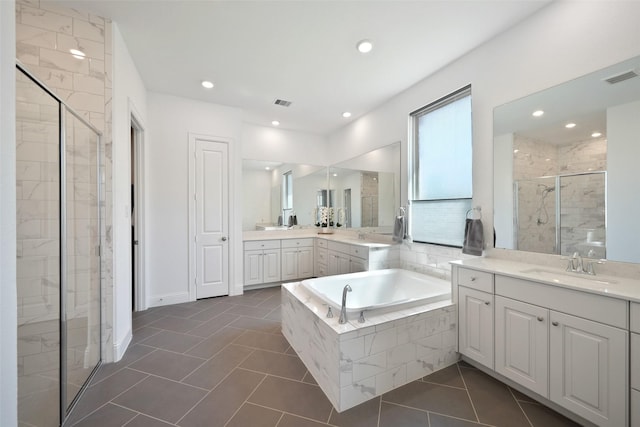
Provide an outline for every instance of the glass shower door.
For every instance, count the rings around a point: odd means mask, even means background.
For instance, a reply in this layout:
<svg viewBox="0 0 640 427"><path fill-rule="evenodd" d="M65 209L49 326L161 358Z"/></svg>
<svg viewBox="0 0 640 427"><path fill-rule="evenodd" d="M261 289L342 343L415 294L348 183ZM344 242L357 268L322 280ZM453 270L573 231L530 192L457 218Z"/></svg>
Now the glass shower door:
<svg viewBox="0 0 640 427"><path fill-rule="evenodd" d="M65 336L63 352L63 392L68 410L100 360L101 321L100 316L100 266L99 247L100 229L98 203L98 136L72 113L64 108L63 120L65 132L63 165L66 184L63 189L64 246L66 249L63 254L63 317L62 332Z"/></svg>
<svg viewBox="0 0 640 427"><path fill-rule="evenodd" d="M16 81L16 158L17 234L18 358L18 413L20 425L43 426L58 426L60 422L60 242L59 211L60 200L59 163L59 107L57 101L25 75L18 71Z"/></svg>

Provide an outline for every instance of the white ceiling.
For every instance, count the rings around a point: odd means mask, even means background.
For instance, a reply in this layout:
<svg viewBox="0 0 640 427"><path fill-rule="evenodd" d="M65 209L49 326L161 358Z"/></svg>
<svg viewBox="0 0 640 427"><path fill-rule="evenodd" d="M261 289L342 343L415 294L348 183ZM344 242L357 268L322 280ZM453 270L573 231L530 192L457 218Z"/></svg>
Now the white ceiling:
<svg viewBox="0 0 640 427"><path fill-rule="evenodd" d="M109 18L116 22L148 90L242 108L245 112L245 121L270 126L272 120L279 120L283 128L325 135L341 127L522 20L547 4L550 0L507 0L337 1L251 1L65 0L58 3ZM374 42L374 50L365 56L356 51L355 44L363 38ZM293 101L289 108L272 105L276 98ZM205 79L215 82L215 88L207 91L199 85ZM354 114L350 119L341 118L344 110Z"/></svg>

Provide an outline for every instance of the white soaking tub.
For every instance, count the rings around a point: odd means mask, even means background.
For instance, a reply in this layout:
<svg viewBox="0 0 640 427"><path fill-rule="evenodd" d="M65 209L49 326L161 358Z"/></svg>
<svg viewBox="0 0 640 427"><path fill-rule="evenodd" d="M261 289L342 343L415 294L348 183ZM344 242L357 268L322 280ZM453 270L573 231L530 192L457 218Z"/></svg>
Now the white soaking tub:
<svg viewBox="0 0 640 427"><path fill-rule="evenodd" d="M381 309L399 308L410 305L425 304L451 299L451 284L440 279L406 270L398 269L386 269L303 280L302 285L313 294L340 312L343 289L348 284L353 291L347 293L346 304L346 311L350 313Z"/></svg>

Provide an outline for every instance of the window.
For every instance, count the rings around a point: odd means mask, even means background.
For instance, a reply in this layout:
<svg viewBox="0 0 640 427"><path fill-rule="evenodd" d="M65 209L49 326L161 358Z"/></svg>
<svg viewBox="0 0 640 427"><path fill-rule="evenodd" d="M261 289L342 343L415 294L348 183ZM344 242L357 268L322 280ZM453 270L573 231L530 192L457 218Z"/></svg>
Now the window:
<svg viewBox="0 0 640 427"><path fill-rule="evenodd" d="M411 193L410 198L410 236L413 241L451 246L462 247L466 214L472 205L472 135L471 86L467 86L410 114L411 133L410 152Z"/></svg>
<svg viewBox="0 0 640 427"><path fill-rule="evenodd" d="M289 171L283 174L282 187L282 210L288 210L293 208L293 200L292 177L292 173L293 172Z"/></svg>

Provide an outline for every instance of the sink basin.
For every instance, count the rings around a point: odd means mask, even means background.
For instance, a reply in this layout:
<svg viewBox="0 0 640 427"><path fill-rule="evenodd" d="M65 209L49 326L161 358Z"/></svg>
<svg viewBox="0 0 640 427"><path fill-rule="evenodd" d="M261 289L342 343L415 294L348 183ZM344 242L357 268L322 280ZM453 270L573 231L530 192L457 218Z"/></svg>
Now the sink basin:
<svg viewBox="0 0 640 427"><path fill-rule="evenodd" d="M615 280L607 279L597 276L559 271L550 269L538 268L533 268L529 269L521 270L521 273L536 275L542 278L558 283L580 283L594 285L609 285L617 283Z"/></svg>
<svg viewBox="0 0 640 427"><path fill-rule="evenodd" d="M286 226L278 226L260 225L256 225L256 230L270 231L281 230L286 230L289 228Z"/></svg>

